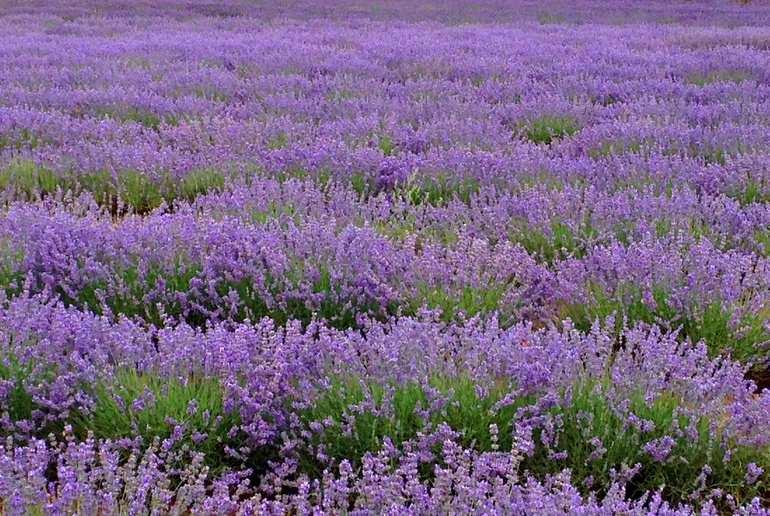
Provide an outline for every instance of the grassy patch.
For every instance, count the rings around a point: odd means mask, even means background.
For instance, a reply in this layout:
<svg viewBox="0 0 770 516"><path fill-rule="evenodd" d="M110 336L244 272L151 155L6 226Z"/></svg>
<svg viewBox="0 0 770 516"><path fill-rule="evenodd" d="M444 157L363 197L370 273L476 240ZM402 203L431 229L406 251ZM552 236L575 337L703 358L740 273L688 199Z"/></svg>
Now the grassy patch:
<svg viewBox="0 0 770 516"><path fill-rule="evenodd" d="M651 400L647 393L638 391L625 398L621 406L601 392L609 388L611 381L607 379L602 382L590 382L571 390L570 404L558 405L548 411L563 426L553 440L550 449L566 452L566 457L555 459L548 446L538 446L522 466L542 478L548 473L553 474L561 467L569 467L574 483L584 489L586 495L592 490L601 496L609 487L612 468L620 472L624 466L642 465L639 471L631 477L627 490L628 496L635 500L647 491L662 490L663 497L671 503L688 502L689 496L699 485L699 477L707 464L712 472L704 478L703 484L706 489L719 487L745 501L757 492L757 486L747 486L744 481L745 465L753 460L767 467L770 463L769 450L737 445L721 434L729 416L717 419L688 417L680 410L687 404L674 392L659 392ZM721 439L733 449L733 455L726 461L724 449L718 445ZM667 454L660 449L670 447ZM632 420L641 422L638 427Z"/></svg>
<svg viewBox="0 0 770 516"><path fill-rule="evenodd" d="M77 411L72 418L72 430L78 438L84 439L89 431L98 439L110 439L115 440L140 436L147 446L157 440L173 439L175 450L186 446L205 455L206 463L215 470L215 474L223 470L231 460L225 452L225 445L235 446L238 440L230 435L232 428L238 428L241 422L237 410L226 412L223 406L224 389L218 380L194 375L184 379L173 377L163 377L155 373L140 373L130 367L116 370L113 381L101 381L95 387L93 408L87 413Z"/></svg>
<svg viewBox="0 0 770 516"><path fill-rule="evenodd" d="M627 153L633 153L637 154L642 151L643 145L646 147L652 144L651 138L648 141L642 142L635 140L626 143L608 140L602 141L599 147L590 149L588 151L589 157L596 158L605 157L611 155L621 155Z"/></svg>
<svg viewBox="0 0 770 516"><path fill-rule="evenodd" d="M42 167L28 160L15 159L0 170L0 189L6 190L10 189L16 197L25 200L33 200L38 196L43 197L53 194L59 189L63 192L71 191L75 194L85 191L91 192L97 202L108 207L112 212L119 211L119 201L139 214L146 213L159 206L164 202L171 204L176 200L193 201L198 195L223 188L227 174L216 170L201 169L191 171L180 177L173 177L167 174L158 179L154 179L140 172L132 170L123 171L116 177L105 171L92 173L57 175Z"/></svg>
<svg viewBox="0 0 770 516"><path fill-rule="evenodd" d="M375 178L363 172L358 172L351 175L351 176L348 180L351 187L356 193L361 198L362 202L367 200L371 196L376 195L378 191Z"/></svg>
<svg viewBox="0 0 770 516"><path fill-rule="evenodd" d="M697 317L677 312L666 304L669 293L666 289L659 287L653 289L654 306L649 305L643 301L640 293L632 294L629 301L625 302L608 298L597 288L589 288L593 298L590 302L571 305L563 305L559 310L558 319L571 318L580 331L590 331L592 323L598 319L602 321L613 314L617 315L615 329L619 334L625 317L628 325L633 326L638 323L663 324L673 329L681 327L680 338L689 339L693 342L705 341L711 356L716 356L730 348L732 358L744 362L753 361L768 354L765 349L756 346L770 340L770 335L764 327L765 317L761 314L748 313L743 315L737 328L731 326L733 311L723 310L720 303L711 303L700 310Z"/></svg>
<svg viewBox="0 0 770 516"><path fill-rule="evenodd" d="M723 147L703 148L691 143L690 147L680 148L666 148L661 151L662 156L674 156L696 158L701 158L706 165L716 164L719 165L725 165L728 157L734 153L739 154L742 152L740 146L731 150Z"/></svg>
<svg viewBox="0 0 770 516"><path fill-rule="evenodd" d="M267 177L277 180L280 184L292 179L302 181L310 180L323 187L329 185L335 178L333 170L327 169L322 169L313 171L300 167L289 167ZM373 186L373 180L366 185L362 185L361 191L356 192L361 194L367 191L367 185L370 184ZM356 177L360 176L362 183L367 179L362 172L356 175ZM259 171L255 171L255 174L264 174ZM249 179L247 176L247 184Z"/></svg>
<svg viewBox="0 0 770 516"><path fill-rule="evenodd" d="M396 314L397 308L395 302L385 307L373 300L355 300L342 297L343 284L332 282L330 271L322 267L317 278L310 287L313 294L322 294L323 300L314 304L308 303L305 298L287 296L282 293L280 281L268 273L266 282L267 288L278 302L269 304L259 296L253 280L249 277L238 282L221 282L216 289L219 295L223 297L233 291L237 292L241 305L231 317L234 321L255 320L267 317L275 321L277 325L284 325L290 320L298 320L305 326L314 318L325 320L327 325L340 329L361 328L356 315L363 314L385 320L387 316ZM302 273L297 270L289 273L287 277L295 289L298 287ZM212 310L217 308L209 303Z"/></svg>
<svg viewBox="0 0 770 516"><path fill-rule="evenodd" d="M416 383L386 386L373 382L361 382L354 378L336 379L311 408L299 410L300 420L309 427L313 422L327 422L315 431L308 444L309 451L323 444L324 454L337 461L347 459L355 468L359 468L365 453L375 453L380 450L386 437L400 448L407 442L415 440L420 432L444 422L464 434L459 442L468 447L474 446L482 450L491 450L493 441L489 424L498 423L501 449L511 449L514 417L517 407L534 402L534 398L517 400L518 404L494 410L495 403L509 392L508 383L499 382L488 396L478 397L474 383L466 378L455 378L434 376L429 379L429 385L437 390L444 399L442 411L435 410L427 417L418 413L415 408L427 409L435 399L427 395L424 388ZM300 457L299 471L318 478L327 465L307 450ZM369 408L356 413L355 406ZM384 414L375 414L380 409Z"/></svg>
<svg viewBox="0 0 770 516"><path fill-rule="evenodd" d="M723 70L719 71L712 71L705 74L692 73L685 76L685 81L686 83L698 86L703 86L714 83L723 82L730 82L739 83L748 80L753 80L753 75L744 71L736 71Z"/></svg>
<svg viewBox="0 0 770 516"><path fill-rule="evenodd" d="M563 14L544 11L537 14L537 20L540 25L554 24L558 24L565 23L566 18Z"/></svg>
<svg viewBox="0 0 770 516"><path fill-rule="evenodd" d="M559 423L549 432L545 431L550 425L535 426L532 450L521 467L539 480L567 468L571 470L574 484L587 494L591 489L603 495L610 486L612 468L619 472L624 465L641 464L641 469L630 479L630 491L636 496L663 488L664 497L671 502L683 502L698 485L698 478L707 463L713 470L703 481L707 487L720 487L742 498L756 493L756 486L746 486L743 477L746 463L753 461L766 468L770 465L770 454L749 447L733 446L732 460L722 461L725 451L717 446L726 420L712 421L704 417L692 420L679 410L683 401L674 393L662 392L651 398L641 390L629 396L621 409L605 392L609 385L608 380L587 382L572 389L569 401L559 402L534 419ZM317 424L307 447L299 455L298 471L317 479L329 464L347 460L357 469L367 453L377 454L387 437L400 450L417 441L420 435L445 423L461 434L457 443L478 452L507 451L512 448L515 424L522 419L522 407L534 407L537 398L528 394L501 401L516 387L501 379L482 391L467 377L431 376L426 388L416 383L383 385L354 379L335 379L313 406L299 412L301 420L309 427ZM431 481L433 464L441 464L437 446L433 446L433 458L427 459L420 469L422 481ZM671 442L664 457L655 457L652 450L670 438ZM319 460L314 451L321 449L330 460ZM640 426L628 423L635 418L646 423ZM677 434L688 430L689 437ZM490 431L493 424L498 433Z"/></svg>
<svg viewBox="0 0 770 516"><path fill-rule="evenodd" d="M378 144L378 148L382 151L385 156L391 156L394 151L396 146L392 139L388 137L383 137Z"/></svg>
<svg viewBox="0 0 770 516"><path fill-rule="evenodd" d="M770 230L762 228L764 229L755 231L752 237L751 246L752 250L756 252L761 256L766 257L770 256Z"/></svg>
<svg viewBox="0 0 770 516"><path fill-rule="evenodd" d="M751 180L741 187L725 192L725 195L739 202L742 207L755 203L770 203L770 190L765 182L766 181L755 181Z"/></svg>
<svg viewBox="0 0 770 516"><path fill-rule="evenodd" d="M11 188L32 199L34 193L39 193L42 195L55 192L65 182L62 178L36 165L32 162L27 160L14 159L0 171L0 188L5 189Z"/></svg>
<svg viewBox="0 0 770 516"><path fill-rule="evenodd" d="M194 96L208 100L212 101L217 102L225 103L230 101L230 96L226 93L214 87L199 86L191 89L190 91Z"/></svg>
<svg viewBox="0 0 770 516"><path fill-rule="evenodd" d="M561 222L553 221L551 225L550 235L546 235L543 231L532 229L525 223L523 228L515 228L509 231L509 240L513 243L519 243L533 256L542 262L550 264L557 259L564 259L571 256L580 259L586 255L588 242L597 237L597 232L587 224L577 232L573 231L569 226Z"/></svg>
<svg viewBox="0 0 770 516"><path fill-rule="evenodd" d="M267 148L271 150L275 150L280 149L286 147L287 143L287 136L283 131L271 137L268 141Z"/></svg>
<svg viewBox="0 0 770 516"><path fill-rule="evenodd" d="M0 134L0 150L10 149L18 151L27 148L31 150L50 145L54 143L54 139L42 135L27 128L20 128L17 134L13 135L10 133Z"/></svg>
<svg viewBox="0 0 770 516"><path fill-rule="evenodd" d="M500 316L511 315L509 312L512 307L505 307L501 306L508 284L501 283L485 288L477 288L467 285L455 290L440 286L423 286L418 289L417 297L410 303L406 303L404 307L406 315L416 314L419 308L425 305L431 309L438 308L442 310L441 319L447 322L455 321L461 312L466 319L478 315L487 315L494 311L506 311Z"/></svg>
<svg viewBox="0 0 770 516"><path fill-rule="evenodd" d="M46 383L50 384L57 376L55 367L49 364L38 364L31 361L21 362L15 354L7 353L0 357L0 391L5 394L0 396L0 414L5 415L10 426L3 425L0 429L0 436L5 437L12 435L18 438L22 436L34 436L43 439L51 433L57 434L63 429L64 423L56 414L37 401L29 389L29 385L41 387Z"/></svg>
<svg viewBox="0 0 770 516"><path fill-rule="evenodd" d="M172 126L174 127L178 126L180 121L176 116L170 115L160 115L149 110L136 107L125 107L103 106L97 105L86 109L81 107L82 112L86 112L92 116L99 118L109 118L123 122L135 122L147 128L155 131L159 131L162 125Z"/></svg>
<svg viewBox="0 0 770 516"><path fill-rule="evenodd" d="M32 372L33 367L29 364L22 366L18 361L15 356L11 355L4 358L0 363L0 381L7 382L6 389L5 399L0 399L0 412L7 411L10 422L14 423L31 419L33 411L41 409L40 407L34 400L31 394L28 393L24 385L24 381L29 377Z"/></svg>
<svg viewBox="0 0 770 516"><path fill-rule="evenodd" d="M522 123L519 128L525 138L530 141L536 144L543 144L548 145L555 141L574 134L579 130L579 125L575 119L570 116L545 116L529 119Z"/></svg>
<svg viewBox="0 0 770 516"><path fill-rule="evenodd" d="M434 206L445 206L456 199L467 205L471 204L471 198L479 193L480 185L478 181L470 178L452 179L445 174L440 173L434 177L425 177L420 180L416 176L409 178L406 182L395 185L394 194L414 205L428 204Z"/></svg>
<svg viewBox="0 0 770 516"><path fill-rule="evenodd" d="M151 263L147 265L145 273L140 277L139 266L115 269L116 284L124 286L119 289L113 289L103 280L91 282L76 292L77 296L70 296L59 287L55 290L66 305L73 305L80 309L88 310L101 315L106 305L113 314L122 314L129 318L137 317L162 328L165 316L181 319L194 326L204 325L208 317L197 310L185 309L179 300L168 301L172 293L178 292L185 293L189 291L191 280L199 276L199 268L193 264L186 264L178 259L173 268L175 273L166 272L160 265ZM163 284L162 296L151 297L151 293L159 284Z"/></svg>

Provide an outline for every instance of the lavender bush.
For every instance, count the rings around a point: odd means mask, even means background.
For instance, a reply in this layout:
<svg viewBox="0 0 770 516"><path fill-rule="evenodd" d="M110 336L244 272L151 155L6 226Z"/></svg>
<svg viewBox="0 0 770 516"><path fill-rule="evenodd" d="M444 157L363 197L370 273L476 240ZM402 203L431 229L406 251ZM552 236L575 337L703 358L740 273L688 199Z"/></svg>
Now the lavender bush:
<svg viewBox="0 0 770 516"><path fill-rule="evenodd" d="M754 2L507 2L281 2L7 2L0 0L0 509L5 514L766 514L770 508L770 179L770 57L770 4Z"/></svg>

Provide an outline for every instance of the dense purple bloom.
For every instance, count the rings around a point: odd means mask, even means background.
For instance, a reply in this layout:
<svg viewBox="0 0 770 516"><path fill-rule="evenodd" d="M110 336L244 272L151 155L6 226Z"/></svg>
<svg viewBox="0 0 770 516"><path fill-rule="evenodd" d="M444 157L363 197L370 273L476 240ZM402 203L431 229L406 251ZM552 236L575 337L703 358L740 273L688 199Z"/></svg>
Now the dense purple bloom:
<svg viewBox="0 0 770 516"><path fill-rule="evenodd" d="M759 477L760 477L765 470L761 467L757 466L754 462L748 464L747 468L747 472L745 476L745 479L748 484L752 484L756 482Z"/></svg>
<svg viewBox="0 0 770 516"><path fill-rule="evenodd" d="M770 408L767 363L770 340L770 31L770 12L764 2L646 2L643 8L630 1L450 2L252 1L45 2L0 2L0 410L0 506L2 513L166 514L766 514Z"/></svg>

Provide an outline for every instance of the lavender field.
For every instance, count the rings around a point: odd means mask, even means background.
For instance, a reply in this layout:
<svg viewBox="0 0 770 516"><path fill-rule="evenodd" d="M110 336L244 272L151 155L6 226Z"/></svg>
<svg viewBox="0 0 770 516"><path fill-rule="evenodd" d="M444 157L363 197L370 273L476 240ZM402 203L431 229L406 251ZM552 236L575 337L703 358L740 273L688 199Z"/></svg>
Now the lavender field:
<svg viewBox="0 0 770 516"><path fill-rule="evenodd" d="M758 515L770 513L770 2L586 0L435 2L192 0L29 2L0 1L0 513L9 515L496 514Z"/></svg>

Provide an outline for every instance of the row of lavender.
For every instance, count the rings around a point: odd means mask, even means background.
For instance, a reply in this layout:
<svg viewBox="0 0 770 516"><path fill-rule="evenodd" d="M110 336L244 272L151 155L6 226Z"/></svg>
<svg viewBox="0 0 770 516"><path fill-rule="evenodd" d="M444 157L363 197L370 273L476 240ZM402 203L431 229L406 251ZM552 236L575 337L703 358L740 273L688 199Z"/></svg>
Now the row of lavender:
<svg viewBox="0 0 770 516"><path fill-rule="evenodd" d="M0 221L0 435L0 505L6 513L341 513L611 513L764 512L770 463L766 347L770 334L769 136L770 33L761 28L696 28L679 25L558 25L608 11L602 3L579 2L555 17L521 1L515 25L458 25L372 21L407 10L385 1L384 14L334 1L317 18L300 2L279 19L201 17L200 9L248 11L254 4L234 2L186 11L173 4L123 5L122 18L89 16L105 5L28 6L0 20L0 182L4 188ZM704 4L652 9L691 21L728 24L765 13L757 7ZM428 6L453 21L467 5ZM477 13L483 20L496 6L481 3Z"/></svg>
<svg viewBox="0 0 770 516"><path fill-rule="evenodd" d="M430 312L382 324L371 321L364 333L336 330L320 324L275 326L271 320L234 326L217 324L202 332L185 325L151 330L124 318L116 323L37 297L12 300L1 313L5 354L15 358L3 366L25 376L2 381L12 411L3 416L4 431L16 428L0 448L0 488L6 514L24 514L34 506L47 513L146 512L276 514L299 511L371 513L375 506L396 513L558 512L584 510L590 513L687 514L692 509L671 507L665 500L686 501L708 514L732 510L759 515L766 458L770 393L756 394L743 377L744 367L728 359L710 359L704 346L683 345L674 335L650 327L623 330L623 348L616 347L617 336L598 327L585 334L571 327L534 331L529 323L503 329L493 320L441 325ZM216 463L242 466L234 472L213 468ZM12 420L26 407L27 419Z"/></svg>
<svg viewBox="0 0 770 516"><path fill-rule="evenodd" d="M687 189L657 196L648 191L632 196L569 188L558 191L534 187L513 194L482 190L466 204L457 199L443 207L380 195L362 201L350 188L306 181L266 179L232 186L232 191L201 196L193 205L178 203L173 214L161 209L142 217L133 215L116 219L85 196L75 200L17 203L7 208L0 224L2 266L0 281L8 294L53 292L74 305L104 314L137 316L157 325L176 318L201 327L208 322L257 320L266 315L282 322L292 318L308 323L314 315L337 327L361 327L356 315L383 318L399 314L412 316L422 307L442 309L445 319L495 312L505 324L530 320L541 326L570 317L583 329L618 310L633 319L684 327L685 336L706 340L713 353L731 347L734 356L745 361L764 356L763 348L755 348L768 339L767 308L770 304L770 262L766 254L768 212L765 204L740 205L724 197L699 197Z"/></svg>
<svg viewBox="0 0 770 516"><path fill-rule="evenodd" d="M256 168L272 173L294 169L349 178L360 172L379 179L380 187L407 178L410 171L429 178L442 171L456 177L458 154L479 154L501 162L491 171L474 169L469 177L482 182L543 166L552 160L568 159L588 168L616 167L617 154L629 166L650 156L672 155L728 169L726 184L696 186L740 190L750 184L766 194L763 178L753 176L765 163L754 156L767 150L768 36L763 29L695 29L678 26L459 26L389 24L386 32L376 22L279 22L255 26L252 20L179 22L157 19L64 21L60 18L8 18L4 19L0 121L2 162L29 161L57 175L85 176L103 174L117 184L127 171L158 181L165 176L178 179L195 170Z"/></svg>

